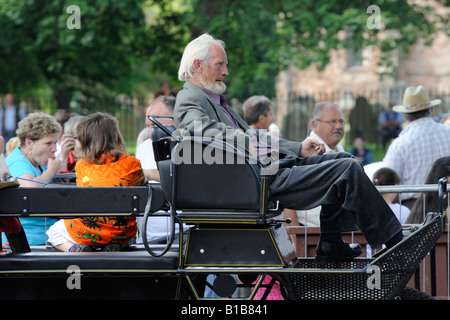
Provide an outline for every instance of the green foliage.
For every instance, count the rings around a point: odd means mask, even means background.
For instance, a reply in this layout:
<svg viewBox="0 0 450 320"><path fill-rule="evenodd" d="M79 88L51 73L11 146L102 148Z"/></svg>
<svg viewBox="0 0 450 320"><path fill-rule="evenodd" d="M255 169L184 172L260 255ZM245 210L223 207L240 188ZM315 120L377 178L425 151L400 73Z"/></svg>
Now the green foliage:
<svg viewBox="0 0 450 320"><path fill-rule="evenodd" d="M204 32L209 33L225 41L228 56L230 73L228 94L239 99L243 99L257 92L271 97L275 96L274 79L279 71L279 66L276 48L278 44L276 33L276 20L273 11L268 10L271 1L226 1L212 0L214 1L193 0L190 5L197 10L185 13L183 22L190 26L193 38Z"/></svg>
<svg viewBox="0 0 450 320"><path fill-rule="evenodd" d="M366 11L373 1L350 0L337 2L326 0L145 0L78 0L74 2L67 0L0 0L0 92L28 93L39 88L50 88L60 107L66 108L76 92L89 98L101 95L112 97L120 93L145 96L151 88L157 86L158 79L168 80L172 85L180 86L177 77L178 64L184 47L189 41L203 32L207 32L225 41L229 60L228 95L242 101L253 94L263 94L271 98L275 96L275 79L279 72L289 66L304 68L312 66L322 70L330 61L330 52L335 49L354 47L359 48L374 45L383 51L381 63L389 65L389 53L398 49L405 53L419 38L430 44L437 29L442 29L449 33L448 17L442 17L429 7L406 1L379 0L375 3L381 10L381 30L367 28L366 22L371 14ZM81 29L71 29L66 26L71 14L65 10L74 3L81 10ZM449 1L440 0L445 6Z"/></svg>
<svg viewBox="0 0 450 320"><path fill-rule="evenodd" d="M270 97L274 97L274 80L279 71L289 66L293 66L301 69L313 66L320 70L329 63L331 50L351 47L360 48L375 45L382 50L382 64L389 65L389 57L392 50L400 49L406 53L411 45L419 39L424 39L428 44L432 41L437 25L448 30L448 17L440 17L428 6L423 7L406 1L381 0L376 2L381 14L381 30L367 28L367 20L371 14L366 11L373 1L362 1L296 0L270 1L266 0L190 0L193 10L185 13L185 21L190 27L193 37L205 31L225 41L230 63L230 81L229 94L243 100L251 94L264 94ZM380 31L387 31L381 38Z"/></svg>
<svg viewBox="0 0 450 320"><path fill-rule="evenodd" d="M107 0L100 1L80 0L76 4L80 9L81 29L69 29L66 24L72 13L66 11L71 2L58 0L2 0L0 11L1 21L9 26L6 31L3 27L0 36L2 47L6 44L6 50L2 50L4 61L20 62L2 64L1 69L3 75L17 75L18 78L5 77L3 85L17 92L27 89L22 82L23 78L32 81L32 85L38 85L44 82L52 89L61 107L67 108L73 91L78 90L82 92L99 84L106 89L121 91L129 90L127 80L133 68L141 59L149 54L145 41L145 19L142 9L143 0L123 0L119 1Z"/></svg>

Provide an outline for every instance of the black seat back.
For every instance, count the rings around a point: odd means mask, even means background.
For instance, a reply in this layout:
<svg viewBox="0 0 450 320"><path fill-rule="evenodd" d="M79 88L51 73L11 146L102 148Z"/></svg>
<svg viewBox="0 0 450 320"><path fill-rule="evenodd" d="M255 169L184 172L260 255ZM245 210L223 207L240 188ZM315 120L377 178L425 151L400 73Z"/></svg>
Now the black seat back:
<svg viewBox="0 0 450 320"><path fill-rule="evenodd" d="M182 137L182 141L176 141L160 128L155 126L152 129L152 138L155 157L160 175L161 185L168 201L178 209L208 209L259 210L261 202L260 195L261 185L258 166L250 164L240 155L235 153L231 150L222 150L220 155L216 154L214 150L217 146L217 142L191 137ZM168 129L172 132L174 127Z"/></svg>
<svg viewBox="0 0 450 320"><path fill-rule="evenodd" d="M166 198L173 210L181 210L186 217L187 212L202 212L206 214L218 212L225 213L224 218L232 219L236 217L253 217L259 221L281 214L282 210L277 203L270 202L269 189L267 179L261 175L261 164L252 161L250 157L224 141L212 138L185 136L174 133L173 127L166 128L160 125L152 127L152 136L154 152L160 176L161 186Z"/></svg>
<svg viewBox="0 0 450 320"><path fill-rule="evenodd" d="M178 209L216 209L247 210L258 211L261 204L260 200L261 184L258 166L250 164L243 155L237 154L232 150L222 148L222 142L192 137L184 137L182 141L176 144L172 150L172 160L174 164L176 201Z"/></svg>
<svg viewBox="0 0 450 320"><path fill-rule="evenodd" d="M151 131L154 154L155 159L157 166L158 171L159 171L161 187L165 195L167 201L170 203L172 202L172 171L171 148L172 140L168 133L157 126L153 126ZM166 130L172 132L176 129L172 126L165 126Z"/></svg>

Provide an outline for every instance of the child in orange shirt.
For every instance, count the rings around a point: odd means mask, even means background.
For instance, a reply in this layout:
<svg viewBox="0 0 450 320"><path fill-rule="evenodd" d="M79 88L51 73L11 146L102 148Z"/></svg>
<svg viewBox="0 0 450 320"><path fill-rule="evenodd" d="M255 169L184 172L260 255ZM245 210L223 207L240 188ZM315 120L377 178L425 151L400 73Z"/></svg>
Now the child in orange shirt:
<svg viewBox="0 0 450 320"><path fill-rule="evenodd" d="M125 152L125 143L119 129L118 121L110 115L98 112L86 117L77 126L77 138L80 142L83 156L76 164L75 169L78 187L138 186L147 183L139 160ZM119 251L122 245L127 245L135 235L137 230L136 217L122 216L124 217L89 217L58 220L47 232L49 238L48 242L58 250L71 252L78 251L91 251L98 248L107 251Z"/></svg>

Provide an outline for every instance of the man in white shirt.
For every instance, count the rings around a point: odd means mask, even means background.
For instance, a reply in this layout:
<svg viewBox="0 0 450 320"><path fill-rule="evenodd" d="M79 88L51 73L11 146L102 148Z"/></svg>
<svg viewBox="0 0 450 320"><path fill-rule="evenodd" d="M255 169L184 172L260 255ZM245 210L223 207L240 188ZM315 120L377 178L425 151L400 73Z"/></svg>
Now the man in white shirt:
<svg viewBox="0 0 450 320"><path fill-rule="evenodd" d="M148 118L149 115L172 116L175 103L175 97L171 96L160 96L151 103L146 112L146 118L145 123L148 129L148 136L149 138L140 143L136 151L136 157L141 161L141 165L144 172L150 183L155 183L159 182L159 174L154 156L151 137L151 129L154 125ZM163 243L169 236L169 217L151 217L148 219L147 230L148 243ZM142 244L142 217L138 217L137 219L139 231L138 237L136 241L138 244ZM173 125L173 120L169 119L158 119L164 125ZM178 233L178 225L176 225L176 233Z"/></svg>
<svg viewBox="0 0 450 320"><path fill-rule="evenodd" d="M343 152L345 151L340 142L344 135L345 120L343 114L339 108L339 106L330 102L323 102L316 105L313 111L311 125L311 131L309 137L315 139L324 144L325 148L325 153Z"/></svg>
<svg viewBox="0 0 450 320"><path fill-rule="evenodd" d="M147 127L147 134L148 138L138 145L136 151L136 156L141 162L142 169L144 170L145 174L150 181L159 181L159 175L154 157L151 136L151 129L154 125L148 118L149 115L167 116L172 117L173 115L173 110L175 102L175 97L171 96L160 96L153 101L147 109L145 123ZM158 121L164 125L174 125L173 120L171 119L165 119L163 118Z"/></svg>
<svg viewBox="0 0 450 320"><path fill-rule="evenodd" d="M426 89L422 86L416 87L408 87L405 91L403 105L395 106L394 111L400 112L404 115L407 125L400 134L398 138L393 141L388 150L383 161L384 165L394 169L400 177L400 185L417 185L424 184L427 176L434 162L438 159L445 156L450 156L450 127L434 121L433 116L433 107L438 105L442 102L438 99L430 101ZM411 208L419 194L409 193L402 193L399 198L405 206Z"/></svg>
<svg viewBox="0 0 450 320"><path fill-rule="evenodd" d="M325 148L325 153L346 152L340 142L344 135L345 120L339 106L331 102L323 102L316 105L313 111L311 123L310 122L311 131L308 138L311 138L316 140L323 144ZM297 210L296 213L298 220L298 222L306 226L315 227L320 227L320 216L321 206L308 210ZM289 209L287 215L289 215Z"/></svg>

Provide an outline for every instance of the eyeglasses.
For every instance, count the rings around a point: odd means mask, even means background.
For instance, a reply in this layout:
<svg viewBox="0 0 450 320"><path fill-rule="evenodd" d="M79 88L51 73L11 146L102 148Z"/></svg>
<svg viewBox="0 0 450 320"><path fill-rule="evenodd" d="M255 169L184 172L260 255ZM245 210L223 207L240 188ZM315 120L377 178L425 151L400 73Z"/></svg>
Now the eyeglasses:
<svg viewBox="0 0 450 320"><path fill-rule="evenodd" d="M345 120L335 120L327 121L319 120L315 120L317 121L324 122L330 125L331 126L335 126L339 123L340 125L345 126L346 122Z"/></svg>

